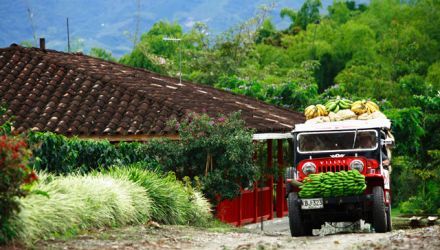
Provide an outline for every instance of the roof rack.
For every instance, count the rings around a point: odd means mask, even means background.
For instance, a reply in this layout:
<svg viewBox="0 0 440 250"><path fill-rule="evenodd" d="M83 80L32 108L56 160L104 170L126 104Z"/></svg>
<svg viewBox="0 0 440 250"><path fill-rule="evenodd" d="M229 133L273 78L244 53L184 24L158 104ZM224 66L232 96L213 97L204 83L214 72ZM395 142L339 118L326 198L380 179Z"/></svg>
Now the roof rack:
<svg viewBox="0 0 440 250"><path fill-rule="evenodd" d="M296 124L292 132L300 132L321 131L347 130L358 129L366 129L377 128L390 129L391 125L391 121L388 119L373 119L369 120L348 120L332 122L314 123L316 124L306 123Z"/></svg>

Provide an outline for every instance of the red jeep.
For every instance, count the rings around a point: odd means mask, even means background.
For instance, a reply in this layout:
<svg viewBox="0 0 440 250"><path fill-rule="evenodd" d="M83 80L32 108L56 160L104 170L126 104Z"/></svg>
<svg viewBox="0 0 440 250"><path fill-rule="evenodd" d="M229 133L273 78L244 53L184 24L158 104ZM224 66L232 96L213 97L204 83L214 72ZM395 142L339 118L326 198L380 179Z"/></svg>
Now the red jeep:
<svg viewBox="0 0 440 250"><path fill-rule="evenodd" d="M326 222L354 222L362 219L371 224L376 232L386 232L392 230L391 215L390 164L391 153L390 149L394 144L394 139L390 132L390 121L386 119L373 119L371 120L351 120L311 124L297 124L293 130L294 156L294 166L286 169L286 181L290 228L292 236L298 236L311 235L314 228L318 228ZM356 170L365 176L367 187L363 194L354 196L332 197L325 198L321 197L302 199L298 196L299 186L306 176L314 173Z"/></svg>

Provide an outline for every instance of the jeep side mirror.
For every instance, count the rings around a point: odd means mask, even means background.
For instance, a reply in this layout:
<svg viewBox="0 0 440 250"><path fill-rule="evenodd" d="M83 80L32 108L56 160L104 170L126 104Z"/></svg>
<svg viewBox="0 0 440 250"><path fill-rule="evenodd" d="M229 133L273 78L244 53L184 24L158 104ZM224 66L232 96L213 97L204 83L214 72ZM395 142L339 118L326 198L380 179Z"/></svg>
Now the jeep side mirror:
<svg viewBox="0 0 440 250"><path fill-rule="evenodd" d="M395 144L393 139L391 138L385 138L387 139L382 139L381 141L381 145L384 146L391 148L394 148Z"/></svg>

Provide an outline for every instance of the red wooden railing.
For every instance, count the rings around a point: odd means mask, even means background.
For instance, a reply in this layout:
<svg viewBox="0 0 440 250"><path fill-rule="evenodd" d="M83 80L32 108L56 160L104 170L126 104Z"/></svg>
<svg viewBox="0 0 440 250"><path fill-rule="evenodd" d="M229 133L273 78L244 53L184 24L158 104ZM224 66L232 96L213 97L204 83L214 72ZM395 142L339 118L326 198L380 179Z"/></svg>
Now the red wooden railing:
<svg viewBox="0 0 440 250"><path fill-rule="evenodd" d="M273 199L273 193L271 187L259 187L252 190L243 190L240 195L236 198L231 200L224 200L219 203L216 209L217 218L224 222L226 222L238 226L249 223L255 223L262 220L272 219L273 215L273 210L271 210L271 202Z"/></svg>
<svg viewBox="0 0 440 250"><path fill-rule="evenodd" d="M273 189L269 187L259 187L252 190L243 190L239 196L230 200L224 200L219 203L216 209L217 218L224 222L234 225L239 226L250 223L255 223L261 221L261 219L266 220L272 220L274 212L276 212L278 218L288 215L287 202L285 202L284 196L282 197L284 201L279 208L279 202L276 202L274 207ZM271 208L275 207L275 211Z"/></svg>
<svg viewBox="0 0 440 250"><path fill-rule="evenodd" d="M234 199L221 201L216 208L216 215L221 221L238 226L250 223L255 223L264 220L269 220L273 219L274 211L275 210L277 217L282 217L288 214L287 204L285 196L286 192L286 188L283 178L279 177L276 181L276 196L274 200L274 176L267 176L267 180L265 183L266 187L258 187L257 183L254 183L254 188L251 190L241 190L240 195ZM284 165L283 161L282 140L278 140L277 156L278 168L282 173ZM267 168L273 168L272 155L272 140L267 140Z"/></svg>

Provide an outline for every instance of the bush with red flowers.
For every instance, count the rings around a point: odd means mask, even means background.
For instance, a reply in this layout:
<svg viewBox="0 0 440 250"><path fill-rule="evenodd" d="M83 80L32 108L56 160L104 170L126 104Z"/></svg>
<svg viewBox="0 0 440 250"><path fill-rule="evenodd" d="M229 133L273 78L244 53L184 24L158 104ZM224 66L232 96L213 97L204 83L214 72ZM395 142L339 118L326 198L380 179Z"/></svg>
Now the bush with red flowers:
<svg viewBox="0 0 440 250"><path fill-rule="evenodd" d="M3 135L0 138L0 244L7 242L10 239L14 237L14 230L12 230L9 224L10 218L18 212L20 208L18 199L25 196L31 184L37 179L37 175L35 173L27 164L30 156L30 152L25 141L18 137Z"/></svg>

